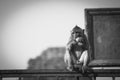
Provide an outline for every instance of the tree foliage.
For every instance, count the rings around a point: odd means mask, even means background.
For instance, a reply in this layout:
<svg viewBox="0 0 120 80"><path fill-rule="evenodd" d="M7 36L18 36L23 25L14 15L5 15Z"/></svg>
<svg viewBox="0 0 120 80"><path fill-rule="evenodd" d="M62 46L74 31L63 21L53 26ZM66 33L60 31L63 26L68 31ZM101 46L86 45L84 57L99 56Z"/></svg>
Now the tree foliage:
<svg viewBox="0 0 120 80"><path fill-rule="evenodd" d="M49 48L43 51L41 55L38 56L34 59L30 59L28 63L28 69L64 69L65 67L64 59L65 49L64 47L51 47L53 48Z"/></svg>

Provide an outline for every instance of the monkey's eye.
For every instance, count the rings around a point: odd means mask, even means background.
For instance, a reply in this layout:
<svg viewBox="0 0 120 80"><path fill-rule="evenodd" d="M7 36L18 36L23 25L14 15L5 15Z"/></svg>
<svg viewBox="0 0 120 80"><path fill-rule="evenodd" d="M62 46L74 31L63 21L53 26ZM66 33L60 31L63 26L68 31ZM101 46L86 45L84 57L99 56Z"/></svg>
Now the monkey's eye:
<svg viewBox="0 0 120 80"><path fill-rule="evenodd" d="M82 36L82 33L79 32L75 33L79 36Z"/></svg>
<svg viewBox="0 0 120 80"><path fill-rule="evenodd" d="M72 34L76 34L76 32L72 32Z"/></svg>
<svg viewBox="0 0 120 80"><path fill-rule="evenodd" d="M74 32L71 34L82 34L79 32Z"/></svg>
<svg viewBox="0 0 120 80"><path fill-rule="evenodd" d="M71 33L74 34L74 32Z"/></svg>
<svg viewBox="0 0 120 80"><path fill-rule="evenodd" d="M80 34L80 32L75 32L76 34Z"/></svg>

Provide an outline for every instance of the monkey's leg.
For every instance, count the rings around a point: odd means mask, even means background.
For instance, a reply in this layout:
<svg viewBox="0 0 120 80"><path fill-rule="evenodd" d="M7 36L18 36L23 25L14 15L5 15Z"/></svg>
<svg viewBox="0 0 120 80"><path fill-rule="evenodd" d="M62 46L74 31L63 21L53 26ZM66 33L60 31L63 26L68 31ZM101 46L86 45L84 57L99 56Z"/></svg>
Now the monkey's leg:
<svg viewBox="0 0 120 80"><path fill-rule="evenodd" d="M83 66L87 66L88 60L88 51L87 50L83 52L84 58L83 62Z"/></svg>
<svg viewBox="0 0 120 80"><path fill-rule="evenodd" d="M82 68L82 72L84 73L86 71L87 67L88 58L88 54L87 50L83 52L79 60L80 63L83 63Z"/></svg>
<svg viewBox="0 0 120 80"><path fill-rule="evenodd" d="M69 51L66 51L64 59L66 64L67 64L67 69L70 71L74 70L73 69L73 62L71 56L70 57Z"/></svg>

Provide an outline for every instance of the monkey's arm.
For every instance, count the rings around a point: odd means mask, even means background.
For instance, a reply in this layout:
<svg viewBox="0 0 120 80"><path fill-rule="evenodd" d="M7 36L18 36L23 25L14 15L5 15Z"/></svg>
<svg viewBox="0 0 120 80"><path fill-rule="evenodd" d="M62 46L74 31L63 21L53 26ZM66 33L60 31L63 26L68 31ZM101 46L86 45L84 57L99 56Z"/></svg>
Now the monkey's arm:
<svg viewBox="0 0 120 80"><path fill-rule="evenodd" d="M76 63L77 59L77 57L75 53L74 48L76 44L77 43L73 42L72 43L68 45L68 52L72 61L72 62Z"/></svg>
<svg viewBox="0 0 120 80"><path fill-rule="evenodd" d="M68 41L67 47L66 47L68 51L72 51L73 50L73 46L77 43L74 41L70 41L69 43Z"/></svg>

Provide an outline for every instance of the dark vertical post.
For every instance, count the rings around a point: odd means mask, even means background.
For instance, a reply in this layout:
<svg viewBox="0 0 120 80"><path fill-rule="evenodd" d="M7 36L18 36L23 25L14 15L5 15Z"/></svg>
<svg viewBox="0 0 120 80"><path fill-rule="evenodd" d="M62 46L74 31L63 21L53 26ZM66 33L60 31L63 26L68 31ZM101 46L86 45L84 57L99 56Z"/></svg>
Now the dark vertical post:
<svg viewBox="0 0 120 80"><path fill-rule="evenodd" d="M78 77L77 75L76 80L79 80L79 76Z"/></svg>
<svg viewBox="0 0 120 80"><path fill-rule="evenodd" d="M90 78L92 78L92 80L96 80L96 77L95 76Z"/></svg>
<svg viewBox="0 0 120 80"><path fill-rule="evenodd" d="M115 80L115 77L112 77L112 80Z"/></svg>
<svg viewBox="0 0 120 80"><path fill-rule="evenodd" d="M19 77L19 80L22 80L22 77Z"/></svg>
<svg viewBox="0 0 120 80"><path fill-rule="evenodd" d="M0 76L0 80L2 80L2 76Z"/></svg>

